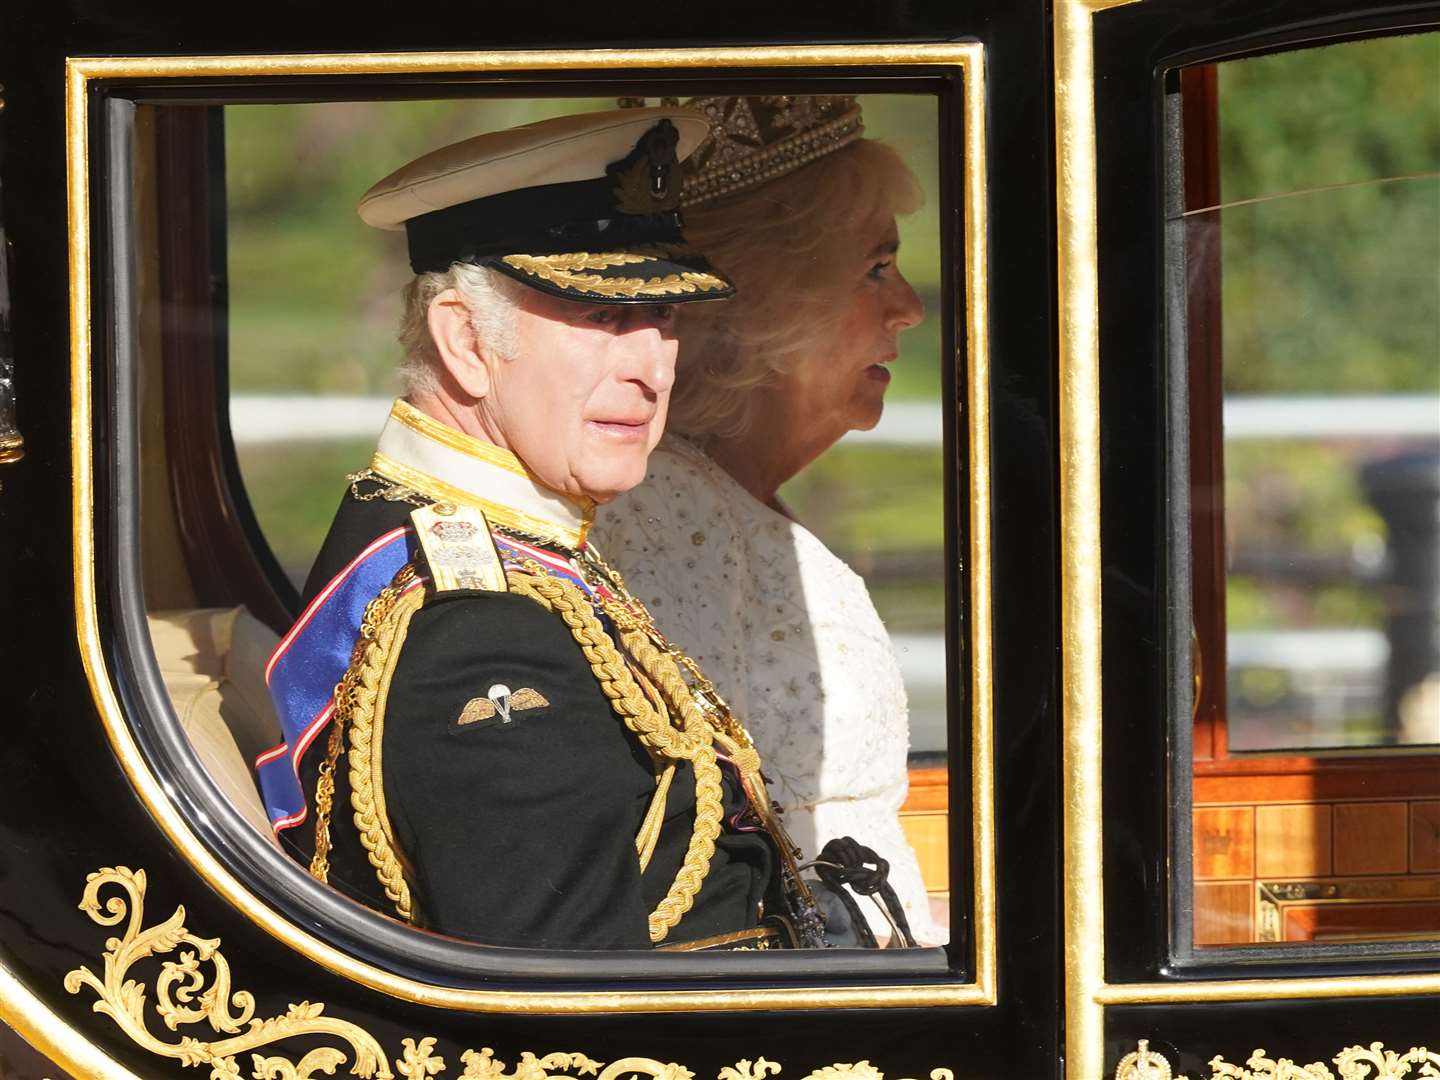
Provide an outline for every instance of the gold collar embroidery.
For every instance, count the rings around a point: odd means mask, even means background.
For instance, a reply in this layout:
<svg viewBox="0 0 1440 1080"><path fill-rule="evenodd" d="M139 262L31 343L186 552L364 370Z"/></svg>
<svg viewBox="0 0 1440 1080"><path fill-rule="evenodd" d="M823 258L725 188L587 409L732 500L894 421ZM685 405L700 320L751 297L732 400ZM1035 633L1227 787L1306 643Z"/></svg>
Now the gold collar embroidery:
<svg viewBox="0 0 1440 1080"><path fill-rule="evenodd" d="M591 499L558 493L539 483L514 454L441 423L400 398L393 405L369 468L391 480L435 500L478 507L494 525L507 526L575 550L584 546L596 507Z"/></svg>

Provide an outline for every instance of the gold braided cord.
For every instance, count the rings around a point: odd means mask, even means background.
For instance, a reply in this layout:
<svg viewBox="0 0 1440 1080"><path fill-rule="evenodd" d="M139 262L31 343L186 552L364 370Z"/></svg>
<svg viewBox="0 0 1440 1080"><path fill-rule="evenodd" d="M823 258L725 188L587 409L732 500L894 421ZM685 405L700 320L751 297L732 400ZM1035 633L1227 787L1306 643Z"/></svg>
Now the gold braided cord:
<svg viewBox="0 0 1440 1080"><path fill-rule="evenodd" d="M717 744L740 773L749 804L774 842L782 862L783 876L799 904L813 908L814 902L798 868L802 852L789 836L776 811L760 769L760 759L750 734L696 662L660 632L645 606L629 592L620 573L591 545L579 554L579 564L593 586L603 586L598 592L600 605L634 656L637 649L654 649L690 674L689 701L702 708Z"/></svg>
<svg viewBox="0 0 1440 1080"><path fill-rule="evenodd" d="M334 773L344 749L347 723L353 703L359 672L378 626L400 593L414 581L416 576L414 566L408 563L399 570L389 584L365 608L347 671L335 688L332 699L333 707L325 759L319 765L315 798L316 808L314 849L309 869L311 874L323 883L328 882L329 854L331 847L331 820L335 787Z"/></svg>
<svg viewBox="0 0 1440 1080"><path fill-rule="evenodd" d="M741 748L754 748L753 740L733 711L695 661L659 630L650 614L641 602L630 593L621 574L600 555L593 545L588 545L579 556L580 565L593 585L604 585L610 596L600 595L601 607L623 635L630 630L640 630L654 645L691 675L693 695L711 717L711 726L726 734L734 746ZM758 755L755 768L758 774Z"/></svg>
<svg viewBox="0 0 1440 1080"><path fill-rule="evenodd" d="M363 847L385 893L401 918L413 922L414 914L411 892L385 808L381 747L385 709L390 686L412 616L424 604L424 589L418 588L396 596L381 595L367 607L366 618L374 627L374 634L366 642L362 662L351 669L354 673L349 708L349 773L353 819Z"/></svg>
<svg viewBox="0 0 1440 1080"><path fill-rule="evenodd" d="M602 690L625 725L650 749L667 761L691 761L697 790L695 826L681 867L667 894L648 919L650 941L660 943L690 908L710 868L723 816L721 773L712 743L713 733L672 661L646 642L647 650L636 655L630 634L624 639L645 675L655 684L681 722L679 731L648 700L625 661L595 615L587 597L574 585L539 571L506 573L511 593L526 596L561 617L580 646Z"/></svg>
<svg viewBox="0 0 1440 1080"><path fill-rule="evenodd" d="M636 848L642 874L647 870L663 829L665 810L677 763L668 762L653 750L646 747L656 773L656 789L635 840ZM654 708L662 711L665 707L659 691L645 674L632 666L631 670L639 685Z"/></svg>
<svg viewBox="0 0 1440 1080"><path fill-rule="evenodd" d="M663 827L665 810L669 791L672 785L676 768L675 762L664 767L657 779L656 791L641 827L637 834L635 844L640 867L642 874L647 870L659 840Z"/></svg>
<svg viewBox="0 0 1440 1080"><path fill-rule="evenodd" d="M315 796L316 810L314 826L314 845L309 871L319 882L328 883L329 855L331 844L330 824L334 794L334 771L344 748L344 725L342 715L332 715L331 726L327 739L326 757L319 765Z"/></svg>
<svg viewBox="0 0 1440 1080"><path fill-rule="evenodd" d="M683 863L665 897L647 919L651 942L661 942L690 909L709 871L723 816L722 782L713 740L738 764L753 794L764 795L756 752L725 731L716 731L670 654L657 648L642 629L621 630L622 641L635 663L642 684L599 621L588 598L574 584L551 576L538 566L506 573L510 592L532 599L565 621L616 714L650 752L660 768L656 793L634 842L642 871L648 866L663 828L665 805L677 762L690 761L697 786L695 824ZM407 588L415 580L415 567L406 565L366 608L351 664L335 693L335 714L317 792L316 852L310 871L322 881L327 880L334 770L348 740L349 774L355 826L380 883L401 918L414 920L414 907L403 859L386 817L380 748L387 692L412 616L424 605L424 590Z"/></svg>
<svg viewBox="0 0 1440 1080"><path fill-rule="evenodd" d="M750 806L774 842L782 864L782 876L798 904L813 909L815 901L801 875L799 860L803 856L780 820L760 770L760 758L749 733L694 660L661 633L643 604L630 594L621 575L590 547L583 553L584 565L604 579L610 595L601 594L601 607L610 618L638 663L647 668L656 662L648 653L653 651L664 657L673 671L682 666L694 681L686 702L703 710L716 742L739 772Z"/></svg>

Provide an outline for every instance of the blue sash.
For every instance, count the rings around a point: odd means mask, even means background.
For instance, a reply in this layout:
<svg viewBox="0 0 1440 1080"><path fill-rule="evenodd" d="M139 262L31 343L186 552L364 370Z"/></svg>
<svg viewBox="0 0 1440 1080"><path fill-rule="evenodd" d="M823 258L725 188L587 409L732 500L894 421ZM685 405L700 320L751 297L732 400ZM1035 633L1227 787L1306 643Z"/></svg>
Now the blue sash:
<svg viewBox="0 0 1440 1080"><path fill-rule="evenodd" d="M373 541L318 594L276 648L267 665L266 677L284 741L257 757L255 765L267 814L276 833L304 822L307 816L306 798L299 778L300 760L331 719L335 687L348 668L365 609L410 559L409 529L401 525Z"/></svg>
<svg viewBox="0 0 1440 1080"><path fill-rule="evenodd" d="M413 546L407 525L388 531L370 544L319 593L274 650L267 666L266 678L284 741L257 757L255 766L266 810L275 833L305 822L309 811L299 772L301 759L328 725L333 713L334 690L348 668L366 607L412 557ZM553 552L495 533L496 547L507 568L531 559L552 575L572 582L589 595L594 591L569 561Z"/></svg>

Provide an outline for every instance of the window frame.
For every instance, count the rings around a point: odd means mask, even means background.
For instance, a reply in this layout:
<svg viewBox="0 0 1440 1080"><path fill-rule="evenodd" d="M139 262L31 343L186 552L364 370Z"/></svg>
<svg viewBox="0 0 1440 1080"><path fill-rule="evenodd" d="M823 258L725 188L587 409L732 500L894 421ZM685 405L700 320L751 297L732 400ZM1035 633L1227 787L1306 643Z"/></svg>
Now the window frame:
<svg viewBox="0 0 1440 1080"><path fill-rule="evenodd" d="M69 59L67 69L74 454L77 629L91 691L120 766L177 851L233 906L286 945L336 973L408 1000L483 1011L562 1013L813 1008L820 993L828 1007L995 1005L994 805L989 694L989 505L984 56L978 42L928 45L450 54ZM963 374L946 367L946 394L953 403L965 379L966 428L946 409L946 444L958 468L947 490L948 609L960 632L947 635L952 761L969 780L972 829L951 835L952 877L970 883L968 933L940 959L934 953L710 955L548 952L459 944L415 931L333 894L272 848L224 802L187 744L165 695L146 630L139 557L137 392L131 131L136 102L235 103L271 94L289 101L401 81L422 96L428 83L455 79L572 94L581 78L620 95L692 75L697 68L715 79L800 79L809 92L835 92L862 77L907 80L941 96L941 130L965 152L958 170L942 171L942 191L958 193L945 238L947 293L962 298L949 313L943 339L956 343ZM964 547L968 592L960 605L957 551ZM624 978L649 984L635 990L589 989ZM736 983L660 989L678 979ZM958 680L963 633L970 678ZM97 572L97 549L116 573ZM948 499L957 483L967 484L964 497Z"/></svg>
<svg viewBox="0 0 1440 1080"><path fill-rule="evenodd" d="M1183 299L1168 297L1163 306L1168 328L1171 442L1187 444L1171 471L1172 588L1189 593L1184 604L1195 636L1191 665L1176 663L1171 722L1181 727L1187 703L1191 718L1186 742L1176 741L1175 796L1172 951L1176 966L1303 960L1339 961L1386 955L1434 955L1440 947L1440 928L1429 939L1334 943L1262 941L1257 920L1253 942L1195 944L1194 814L1196 806L1228 801L1278 805L1288 793L1293 802L1320 806L1374 795L1377 782L1398 779L1396 800L1423 800L1440 796L1440 756L1430 747L1350 748L1232 752L1229 748L1226 691L1226 601L1224 467L1220 260L1216 248L1197 286L1186 260L1184 223L1167 230L1166 266L1180 268L1171 285L1186 291ZM1231 56L1171 69L1168 83L1179 96L1177 121L1166 129L1176 143L1167 148L1167 204L1174 212L1219 205L1218 66L1241 57ZM1256 920L1265 915L1264 876L1257 871ZM1176 653L1185 629L1177 606L1170 636ZM1302 51L1344 42L1301 41L1283 51ZM1208 505L1196 510L1192 496L1196 490L1214 493ZM1178 566L1188 552L1188 566Z"/></svg>

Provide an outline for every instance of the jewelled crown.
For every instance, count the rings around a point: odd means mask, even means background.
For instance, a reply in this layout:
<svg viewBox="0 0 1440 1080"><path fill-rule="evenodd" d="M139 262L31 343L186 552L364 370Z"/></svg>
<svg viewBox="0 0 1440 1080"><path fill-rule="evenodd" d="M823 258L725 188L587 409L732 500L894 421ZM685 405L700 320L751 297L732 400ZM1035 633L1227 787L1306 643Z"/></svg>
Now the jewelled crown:
<svg viewBox="0 0 1440 1080"><path fill-rule="evenodd" d="M694 206L750 188L789 173L859 138L863 132L861 110L853 96L764 95L760 96L696 97L686 103L686 108L702 112L712 121L710 134L685 162L682 206Z"/></svg>

